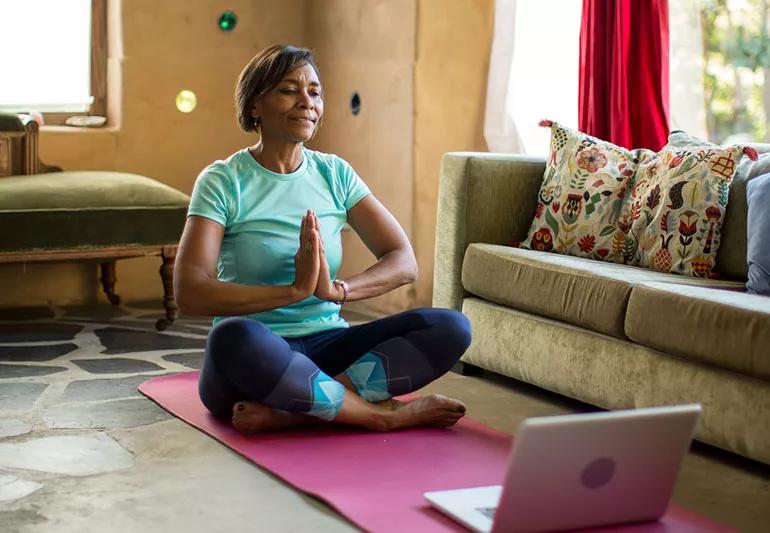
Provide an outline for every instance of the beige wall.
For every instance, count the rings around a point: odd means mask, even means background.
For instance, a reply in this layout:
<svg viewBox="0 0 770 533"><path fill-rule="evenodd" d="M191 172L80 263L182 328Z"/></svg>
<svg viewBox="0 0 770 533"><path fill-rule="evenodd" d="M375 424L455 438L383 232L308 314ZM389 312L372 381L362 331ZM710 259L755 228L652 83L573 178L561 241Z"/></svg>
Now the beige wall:
<svg viewBox="0 0 770 533"><path fill-rule="evenodd" d="M494 0L345 0L325 1L317 0L311 4L308 38L320 58L327 88L327 116L325 125L317 140L318 149L337 153L351 162L379 198L396 216L413 242L421 276L415 284L365 303L378 311L395 312L406 308L431 305L437 189L441 155L449 150L487 150L482 134L488 62L493 28ZM372 263L373 259L356 235L345 234L345 259L341 274L361 271ZM362 113L355 117L348 111L348 101L354 90L362 97Z"/></svg>
<svg viewBox="0 0 770 533"><path fill-rule="evenodd" d="M411 239L413 224L413 100L416 11L416 0L315 0L310 3L308 22L308 39L318 58L326 93L324 125L313 144L314 148L340 155L352 165L382 203L395 215ZM344 261L339 275L343 277L363 271L376 261L353 231L343 233ZM386 312L402 311L409 303L413 287L406 287L366 302L367 306ZM361 99L361 112L354 116L350 110L350 99L356 91Z"/></svg>
<svg viewBox="0 0 770 533"><path fill-rule="evenodd" d="M310 46L316 52L326 89L326 123L310 147L338 154L350 162L384 204L395 214L414 244L421 271L419 283L368 302L371 307L388 312L431 303L435 202L441 153L451 150L485 149L481 133L488 57L492 30L493 0L268 0L196 1L194 17L189 3L177 1L122 0L122 94L120 123L103 130L73 130L49 129L41 135L41 159L68 169L109 169L144 174L189 193L200 170L213 160L224 157L257 139L239 132L233 114L232 92L238 73L255 52L274 42ZM0 305L105 300L97 289L96 268L81 264L59 265L0 266ZM125 301L161 298L157 259L151 258L118 261L118 291ZM343 275L366 269L375 260L353 233L345 233ZM197 92L199 107L191 114L178 113L173 99L183 87ZM223 9L233 9L239 16L238 28L229 34L218 31L215 22ZM353 92L358 92L362 101L361 114L353 116L348 105ZM121 51L113 48L116 65Z"/></svg>
<svg viewBox="0 0 770 533"><path fill-rule="evenodd" d="M417 57L415 72L415 126L414 233L413 242L421 272L416 288L415 306L427 306L431 304L432 294L436 211L439 169L442 155L449 151L486 151L486 144L483 138L483 125L488 64L493 30L494 0L420 0L418 4Z"/></svg>

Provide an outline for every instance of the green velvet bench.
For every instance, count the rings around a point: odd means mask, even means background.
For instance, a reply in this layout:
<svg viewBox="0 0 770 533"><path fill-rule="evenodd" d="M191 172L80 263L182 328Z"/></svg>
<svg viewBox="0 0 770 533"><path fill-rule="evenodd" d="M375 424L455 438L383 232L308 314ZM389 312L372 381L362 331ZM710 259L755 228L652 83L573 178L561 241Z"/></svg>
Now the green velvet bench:
<svg viewBox="0 0 770 533"><path fill-rule="evenodd" d="M145 256L159 256L162 260L160 271L166 316L155 323L158 330L166 329L179 315L173 294L173 271L178 243L185 221L189 198L186 194L149 178L135 174L101 171L60 171L35 173L44 170L36 155L37 124L12 115L0 115L0 263L14 263L40 261L91 261L100 263L100 280L106 296L113 305L119 305L120 299L115 292L115 260ZM13 139L22 139L15 145Z"/></svg>

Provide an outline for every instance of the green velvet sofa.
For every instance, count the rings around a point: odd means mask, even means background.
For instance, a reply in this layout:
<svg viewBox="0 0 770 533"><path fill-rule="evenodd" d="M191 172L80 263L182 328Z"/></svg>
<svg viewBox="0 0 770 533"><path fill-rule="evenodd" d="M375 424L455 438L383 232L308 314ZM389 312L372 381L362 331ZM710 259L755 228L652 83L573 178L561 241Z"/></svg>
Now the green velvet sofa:
<svg viewBox="0 0 770 533"><path fill-rule="evenodd" d="M607 409L699 402L704 409L697 433L697 439L770 465L770 298L745 294L746 264L745 181L750 175L733 181L723 234L723 252L716 262L723 272L731 272L731 279L697 279L633 267L511 247L505 243L523 240L533 217L546 161L526 156L484 153L451 153L444 155L440 176L433 305L461 310L472 322L474 340L462 360L465 370L486 369Z"/></svg>
<svg viewBox="0 0 770 533"><path fill-rule="evenodd" d="M189 196L155 180L135 174L105 171L65 171L40 164L37 153L38 125L28 118L10 114L0 114L0 263L20 263L44 261L92 261L100 264L102 287L109 300L116 305L121 302L115 291L115 261L124 258L159 255L162 259L160 270L166 316L155 323L159 330L165 329L177 318L178 310L173 295L173 270L178 242L185 222Z"/></svg>

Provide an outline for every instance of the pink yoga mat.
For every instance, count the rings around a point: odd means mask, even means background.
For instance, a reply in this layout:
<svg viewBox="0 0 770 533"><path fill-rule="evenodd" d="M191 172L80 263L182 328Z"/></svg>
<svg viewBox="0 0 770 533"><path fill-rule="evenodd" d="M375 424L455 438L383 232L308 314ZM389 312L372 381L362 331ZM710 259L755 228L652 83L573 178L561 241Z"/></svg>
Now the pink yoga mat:
<svg viewBox="0 0 770 533"><path fill-rule="evenodd" d="M373 532L415 532L466 531L463 527L428 506L422 495L427 491L501 484L512 440L509 436L466 417L452 428L420 428L387 433L378 433L355 428L321 427L250 436L242 436L230 426L213 418L200 402L197 392L198 371L150 379L139 387L140 391L169 412L211 436L254 463L268 470L294 487L325 502L362 529ZM733 531L672 504L665 516L658 522L614 528L605 528L595 531L653 532Z"/></svg>

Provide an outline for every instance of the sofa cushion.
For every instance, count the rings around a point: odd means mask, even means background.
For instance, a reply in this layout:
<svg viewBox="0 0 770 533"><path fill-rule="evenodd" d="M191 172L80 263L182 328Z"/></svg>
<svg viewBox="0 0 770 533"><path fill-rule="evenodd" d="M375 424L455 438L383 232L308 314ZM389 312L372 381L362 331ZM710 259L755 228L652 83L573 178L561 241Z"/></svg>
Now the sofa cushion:
<svg viewBox="0 0 770 533"><path fill-rule="evenodd" d="M625 331L629 338L641 344L673 354L762 378L770 380L770 298L745 293L741 291L661 283L644 283L633 288L626 315Z"/></svg>
<svg viewBox="0 0 770 533"><path fill-rule="evenodd" d="M488 244L474 243L467 248L462 268L462 282L465 290L482 298L523 311L566 322L619 338L625 338L625 319L627 303L633 286L649 281L688 283L701 286L742 288L744 283L683 277L678 275L651 271L646 269L596 261L588 259Z"/></svg>
<svg viewBox="0 0 770 533"><path fill-rule="evenodd" d="M746 145L755 149L758 154L758 159L754 161L746 157L741 159L729 187L728 200L722 231L722 242L716 258L716 271L724 276L736 279L747 279L747 263L746 259L747 243L747 202L746 193L747 183L758 176L770 172L770 144L751 143ZM672 131L668 140L668 145L678 147L718 146L706 141L692 137L681 131Z"/></svg>
<svg viewBox="0 0 770 533"><path fill-rule="evenodd" d="M149 178L134 174L103 171L66 171L50 173L0 178L0 211L48 209L70 209L89 208L167 206L187 207L190 198L180 191Z"/></svg>
<svg viewBox="0 0 770 533"><path fill-rule="evenodd" d="M0 180L0 248L2 252L131 245L151 245L177 242L185 222L189 196L149 178L132 174L95 171L72 171L45 174L7 177Z"/></svg>
<svg viewBox="0 0 770 533"><path fill-rule="evenodd" d="M609 261L616 225L621 207L633 184L633 177L640 159L654 154L646 150L631 151L583 133L572 130L554 122L550 124L551 132L550 156L538 196L538 204L527 236L521 244L525 248Z"/></svg>
<svg viewBox="0 0 770 533"><path fill-rule="evenodd" d="M747 188L747 200L748 204L747 219L747 254L748 274L747 289L750 293L770 296L770 174L766 174L748 183Z"/></svg>

